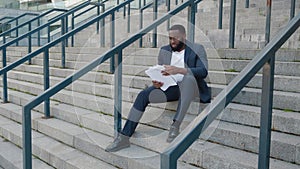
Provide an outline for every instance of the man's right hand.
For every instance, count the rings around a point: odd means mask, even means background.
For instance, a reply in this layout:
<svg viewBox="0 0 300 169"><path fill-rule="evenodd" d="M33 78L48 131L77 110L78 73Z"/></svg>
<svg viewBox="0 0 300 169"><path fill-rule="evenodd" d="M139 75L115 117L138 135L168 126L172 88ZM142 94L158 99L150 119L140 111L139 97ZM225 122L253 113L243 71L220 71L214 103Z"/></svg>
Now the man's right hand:
<svg viewBox="0 0 300 169"><path fill-rule="evenodd" d="M152 82L154 87L157 88L161 88L159 87L163 86L163 82L161 82L153 80Z"/></svg>

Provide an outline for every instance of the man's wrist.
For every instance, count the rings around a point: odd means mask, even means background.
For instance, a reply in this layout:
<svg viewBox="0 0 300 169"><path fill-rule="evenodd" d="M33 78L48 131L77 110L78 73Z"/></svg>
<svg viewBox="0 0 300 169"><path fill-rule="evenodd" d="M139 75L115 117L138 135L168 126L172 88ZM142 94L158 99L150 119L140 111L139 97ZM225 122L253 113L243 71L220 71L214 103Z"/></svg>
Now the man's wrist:
<svg viewBox="0 0 300 169"><path fill-rule="evenodd" d="M188 72L186 68L181 68L180 70L180 74L186 75Z"/></svg>

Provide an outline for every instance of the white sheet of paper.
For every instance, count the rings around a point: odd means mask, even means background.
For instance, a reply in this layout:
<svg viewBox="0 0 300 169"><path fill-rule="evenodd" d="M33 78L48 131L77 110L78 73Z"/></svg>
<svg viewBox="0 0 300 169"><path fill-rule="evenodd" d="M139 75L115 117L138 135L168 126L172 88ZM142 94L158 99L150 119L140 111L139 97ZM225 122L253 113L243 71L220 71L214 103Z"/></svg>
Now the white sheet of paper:
<svg viewBox="0 0 300 169"><path fill-rule="evenodd" d="M151 67L146 70L145 73L153 80L160 81L158 82L163 82L163 86L160 88L164 91L168 89L168 87L172 86L177 85L176 80L170 75L171 76L166 76L162 75L161 71L165 69L164 67L160 65L156 65L156 66Z"/></svg>

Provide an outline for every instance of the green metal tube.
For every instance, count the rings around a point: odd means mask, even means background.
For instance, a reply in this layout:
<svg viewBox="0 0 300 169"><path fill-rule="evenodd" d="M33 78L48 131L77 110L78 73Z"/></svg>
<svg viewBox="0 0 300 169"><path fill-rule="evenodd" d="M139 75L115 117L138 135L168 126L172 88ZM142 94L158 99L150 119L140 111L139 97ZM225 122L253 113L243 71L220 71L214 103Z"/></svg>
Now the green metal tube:
<svg viewBox="0 0 300 169"><path fill-rule="evenodd" d="M116 67L114 78L114 84L115 82L114 89L114 124L115 138L121 130L121 126L122 126L121 122L122 118L122 51L118 52L120 53L115 54L115 64L116 62L115 69Z"/></svg>
<svg viewBox="0 0 300 169"><path fill-rule="evenodd" d="M31 33L28 37L28 53L31 53L32 49L32 38ZM29 33L31 31L32 27L30 26L32 26L30 22L28 25L28 27ZM28 62L29 64L30 65L32 61L31 60L30 58Z"/></svg>
<svg viewBox="0 0 300 169"><path fill-rule="evenodd" d="M43 66L44 82L44 91L48 89L50 86L49 69L49 49L46 49L44 53L44 59L43 63L44 62ZM49 118L50 116L50 100L49 98L44 101L44 114L45 118Z"/></svg>
<svg viewBox="0 0 300 169"><path fill-rule="evenodd" d="M234 48L235 34L235 26L236 10L236 0L231 0L230 18L230 26L229 41L229 48Z"/></svg>
<svg viewBox="0 0 300 169"><path fill-rule="evenodd" d="M111 27L110 31L111 43L111 47L112 49L115 45L115 13L112 13L111 16ZM114 73L115 69L115 59L113 56L110 61L110 72L113 73Z"/></svg>
<svg viewBox="0 0 300 169"><path fill-rule="evenodd" d="M290 21L295 15L295 10L296 4L296 0L291 0L291 4L290 15Z"/></svg>
<svg viewBox="0 0 300 169"><path fill-rule="evenodd" d="M259 154L258 169L269 169L270 157L271 136L272 116L273 98L274 78L275 56L275 52L269 54L272 56L270 60L264 65L263 70L262 90L261 105L260 131L259 142Z"/></svg>
<svg viewBox="0 0 300 169"><path fill-rule="evenodd" d="M222 29L223 15L223 0L219 0L219 16L218 29Z"/></svg>
<svg viewBox="0 0 300 169"><path fill-rule="evenodd" d="M152 41L152 47L155 48L157 47L157 28L156 26L153 30ZM158 15L157 16L158 8L158 0L154 0L153 3L154 3L153 6L153 21L156 20Z"/></svg>

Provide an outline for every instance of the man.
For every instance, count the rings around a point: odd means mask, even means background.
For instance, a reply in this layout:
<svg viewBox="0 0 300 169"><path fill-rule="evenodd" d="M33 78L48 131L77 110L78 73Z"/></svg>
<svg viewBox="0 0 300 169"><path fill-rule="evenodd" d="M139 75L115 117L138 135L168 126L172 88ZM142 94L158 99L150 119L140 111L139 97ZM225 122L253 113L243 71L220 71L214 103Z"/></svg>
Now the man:
<svg viewBox="0 0 300 169"><path fill-rule="evenodd" d="M178 100L177 112L173 120L173 124L171 125L168 137L166 142L171 142L179 133L179 127L188 109L190 104L194 99L196 97L200 97L200 101L203 103L209 103L211 99L210 91L204 79L208 75L207 66L207 60L206 53L202 45L196 44L192 44L186 40L185 28L181 25L173 25L169 31L169 45L162 47L159 53L158 60L158 64L164 66L165 68L161 73L166 76L172 75L177 82L177 85L170 87L164 91L160 89L164 84L158 81L152 81L153 85L142 91L138 95L129 113L128 118L123 129L116 139L106 148L106 151L113 152L130 146L129 138L132 136L146 108L149 103L160 103Z"/></svg>

